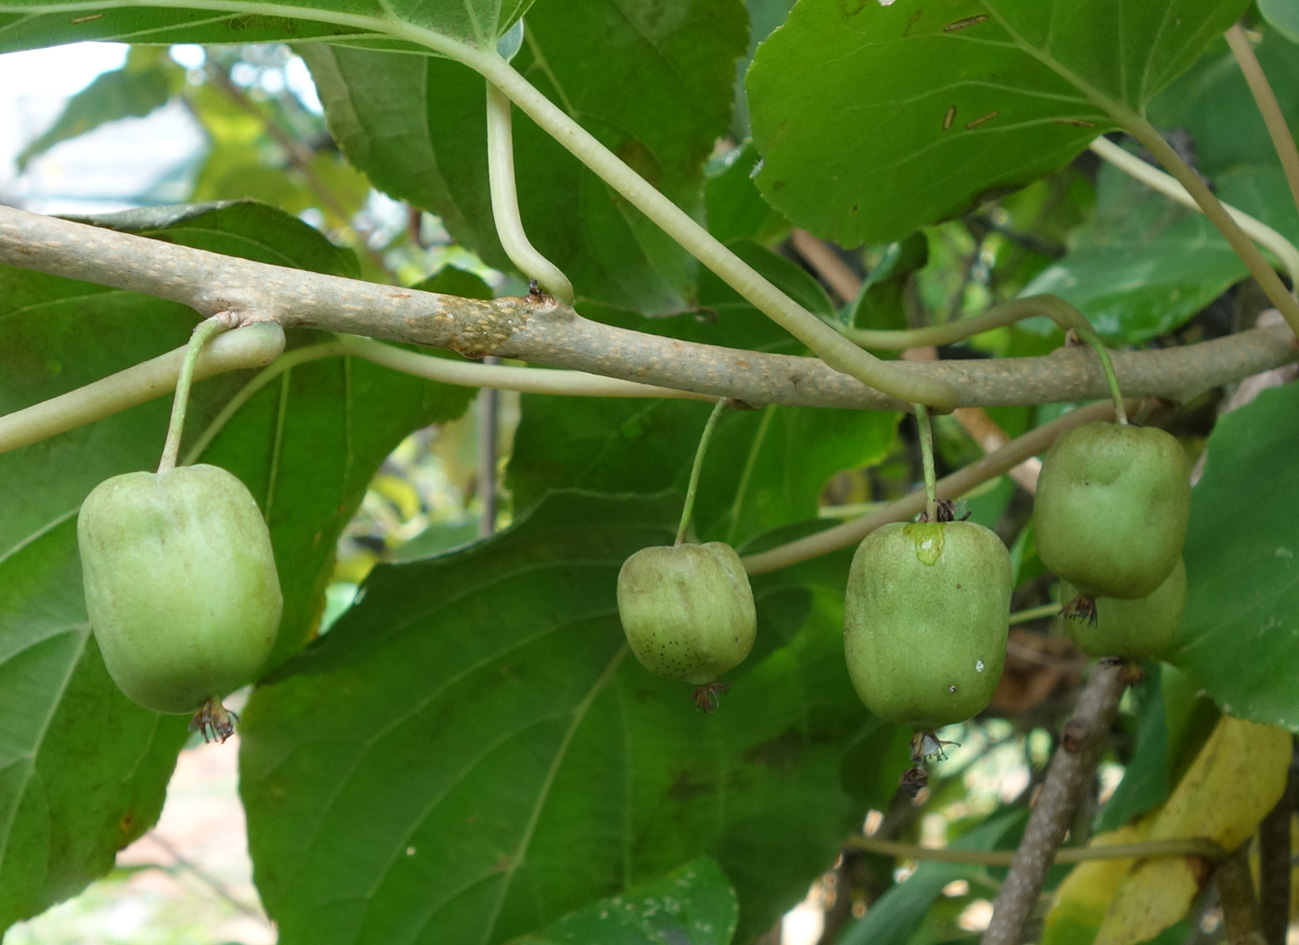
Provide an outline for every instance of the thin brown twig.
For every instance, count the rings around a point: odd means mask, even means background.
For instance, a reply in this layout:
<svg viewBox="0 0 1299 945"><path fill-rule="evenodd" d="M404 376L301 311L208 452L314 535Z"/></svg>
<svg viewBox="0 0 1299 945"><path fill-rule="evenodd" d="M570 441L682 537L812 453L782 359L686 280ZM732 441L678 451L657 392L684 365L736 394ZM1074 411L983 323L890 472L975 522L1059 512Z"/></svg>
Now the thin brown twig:
<svg viewBox="0 0 1299 945"><path fill-rule="evenodd" d="M1119 701L1125 687L1121 666L1101 664L1080 695L1076 710L1064 727L1060 745L1052 760L1036 804L1003 886L995 901L992 919L981 940L982 945L1020 945L1025 928L1036 906L1048 871L1070 824L1082 790L1093 776L1100 748L1117 713Z"/></svg>
<svg viewBox="0 0 1299 945"><path fill-rule="evenodd" d="M1088 847L1072 847L1056 851L1051 862L1057 864L1069 864L1098 860L1196 856L1211 859L1219 859L1225 855L1224 851L1212 842L1200 840L1175 840ZM922 860L996 867L1012 866L1016 851L1004 850L988 851L925 847L856 834L845 842L845 846L902 859Z"/></svg>

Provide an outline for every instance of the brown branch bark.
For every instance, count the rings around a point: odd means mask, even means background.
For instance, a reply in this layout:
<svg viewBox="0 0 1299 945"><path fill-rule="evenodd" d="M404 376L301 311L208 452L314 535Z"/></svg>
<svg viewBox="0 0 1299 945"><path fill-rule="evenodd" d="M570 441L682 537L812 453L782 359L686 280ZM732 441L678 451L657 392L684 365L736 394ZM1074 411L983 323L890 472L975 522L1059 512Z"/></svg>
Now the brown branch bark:
<svg viewBox="0 0 1299 945"><path fill-rule="evenodd" d="M1045 781L1007 877L994 903L993 917L981 940L982 945L1020 945L1026 926L1034 911L1048 870L1067 831L1080 795L1094 773L1100 748L1116 714L1125 685L1121 677L1121 667L1102 664L1098 667L1080 696L1076 710L1064 727L1060 747L1053 758Z"/></svg>
<svg viewBox="0 0 1299 945"><path fill-rule="evenodd" d="M772 403L862 409L906 409L904 405L812 358L768 354L675 340L593 322L552 301L509 298L481 301L359 281L237 259L117 231L0 207L0 262L175 300L207 316L228 310L251 321L277 321L285 328L308 327L452 349L473 358L495 355L742 401L756 407ZM1254 330L1197 345L1151 351L1113 353L1114 365L1126 394L1184 400L1234 379L1299 360L1295 337L1283 327ZM948 381L960 391L960 407L1105 399L1109 392L1096 358L1080 348L1068 348L1037 358L898 363L900 368Z"/></svg>

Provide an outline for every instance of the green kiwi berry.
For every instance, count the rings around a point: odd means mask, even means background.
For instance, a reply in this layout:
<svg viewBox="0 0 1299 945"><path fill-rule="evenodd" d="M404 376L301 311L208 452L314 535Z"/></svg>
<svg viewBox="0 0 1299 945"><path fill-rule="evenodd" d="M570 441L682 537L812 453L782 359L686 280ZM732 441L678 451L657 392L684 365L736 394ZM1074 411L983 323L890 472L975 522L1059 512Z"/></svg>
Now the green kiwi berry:
<svg viewBox="0 0 1299 945"><path fill-rule="evenodd" d="M860 543L852 562L845 600L845 654L852 683L868 708L882 718L925 732L973 717L987 706L1000 678L1004 661L1013 575L1006 546L987 528L968 522L889 524L871 533Z"/></svg>
<svg viewBox="0 0 1299 945"><path fill-rule="evenodd" d="M1090 422L1064 433L1044 458L1036 496L1034 514L1037 550L1045 566L1087 596L1134 599L1151 594L1167 579L1180 557L1187 527L1190 498L1189 465L1177 440L1158 428Z"/></svg>
<svg viewBox="0 0 1299 945"><path fill-rule="evenodd" d="M617 584L618 609L626 637L636 657L651 673L701 686L714 683L719 675L739 664L750 653L756 633L756 614L751 588L737 552L722 542L644 548L630 556L622 565Z"/></svg>
<svg viewBox="0 0 1299 945"><path fill-rule="evenodd" d="M1102 597L1095 598L1090 608L1079 614L1069 614L1069 602L1078 596L1076 589L1066 583L1062 585L1062 600L1066 602L1066 629L1070 637L1081 650L1093 656L1138 659L1156 656L1170 645L1177 635L1185 605L1187 593L1187 581L1184 563L1179 556L1173 571L1157 589L1145 597L1128 600Z"/></svg>
<svg viewBox="0 0 1299 945"><path fill-rule="evenodd" d="M268 530L253 497L235 476L215 466L194 464L160 473L136 472L115 477L98 485L83 502L77 524L87 607L93 632L111 677L128 697L146 708L165 713L192 713L251 678L269 657L280 622L282 601Z"/></svg>

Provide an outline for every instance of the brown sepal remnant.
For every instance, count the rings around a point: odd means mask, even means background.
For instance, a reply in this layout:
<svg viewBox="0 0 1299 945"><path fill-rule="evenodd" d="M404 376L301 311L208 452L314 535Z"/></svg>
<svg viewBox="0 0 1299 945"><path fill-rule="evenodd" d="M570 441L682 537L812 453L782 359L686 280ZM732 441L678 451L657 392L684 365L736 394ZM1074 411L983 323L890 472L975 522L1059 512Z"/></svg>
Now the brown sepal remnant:
<svg viewBox="0 0 1299 945"><path fill-rule="evenodd" d="M710 714L717 709L720 699L720 695L730 690L729 686L723 683L715 681L697 687L694 691L693 697L696 708Z"/></svg>
<svg viewBox="0 0 1299 945"><path fill-rule="evenodd" d="M1080 594L1063 605L1061 615L1066 619L1086 619L1089 626L1095 626L1097 622L1097 610L1095 598Z"/></svg>
<svg viewBox="0 0 1299 945"><path fill-rule="evenodd" d="M904 771L900 780L900 787L909 797L914 798L928 785L929 777L925 767L918 765Z"/></svg>
<svg viewBox="0 0 1299 945"><path fill-rule="evenodd" d="M223 743L233 734L238 717L235 713L225 708L215 696L206 701L196 712L188 726L190 731L202 733L205 742L217 741Z"/></svg>

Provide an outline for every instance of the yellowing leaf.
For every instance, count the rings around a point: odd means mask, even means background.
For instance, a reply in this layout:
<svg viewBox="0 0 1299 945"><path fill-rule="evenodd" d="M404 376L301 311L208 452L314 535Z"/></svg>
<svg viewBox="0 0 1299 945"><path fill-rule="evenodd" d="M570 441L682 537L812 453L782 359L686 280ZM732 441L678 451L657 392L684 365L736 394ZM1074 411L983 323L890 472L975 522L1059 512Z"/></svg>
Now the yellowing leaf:
<svg viewBox="0 0 1299 945"><path fill-rule="evenodd" d="M1136 860L1130 858L1086 861L1076 865L1056 890L1050 910L1046 918L1041 939L1042 945L1091 945L1119 887ZM1137 843L1145 839L1151 820L1147 818L1116 830L1096 835L1088 845L1092 848Z"/></svg>
<svg viewBox="0 0 1299 945"><path fill-rule="evenodd" d="M1291 734L1279 728L1223 716L1168 800L1156 814L1146 838L1150 840L1209 839L1231 852L1254 833L1261 819L1274 807L1284 788L1291 752ZM1096 945L1130 945L1150 939L1183 917L1198 895L1212 866L1199 857L1151 859L1138 863L1124 879L1096 937Z"/></svg>

